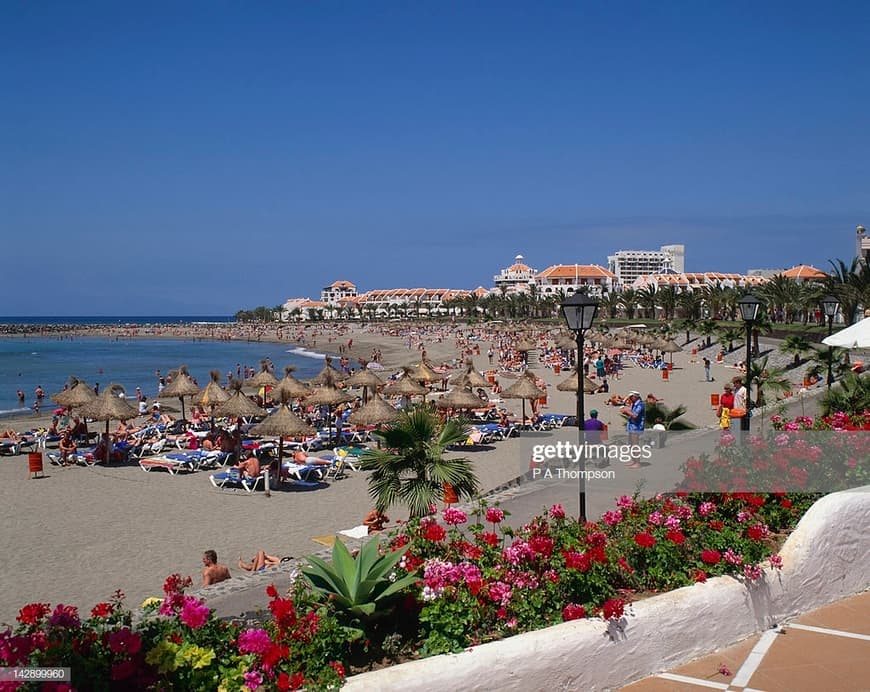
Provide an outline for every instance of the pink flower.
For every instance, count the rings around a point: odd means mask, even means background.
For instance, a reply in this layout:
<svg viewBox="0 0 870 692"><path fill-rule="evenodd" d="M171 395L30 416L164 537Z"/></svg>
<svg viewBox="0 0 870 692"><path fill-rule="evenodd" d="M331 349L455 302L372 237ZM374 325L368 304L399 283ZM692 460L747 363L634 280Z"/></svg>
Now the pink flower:
<svg viewBox="0 0 870 692"><path fill-rule="evenodd" d="M782 557L778 554L770 555L769 561L772 567L777 568L775 569L781 570L783 565Z"/></svg>
<svg viewBox="0 0 870 692"><path fill-rule="evenodd" d="M549 514L550 518L555 519L564 519L566 515L564 509L561 504L555 504L549 509Z"/></svg>
<svg viewBox="0 0 870 692"><path fill-rule="evenodd" d="M497 524L504 520L505 515L503 511L499 508L495 507L489 507L486 511L486 521L490 523Z"/></svg>
<svg viewBox="0 0 870 692"><path fill-rule="evenodd" d="M467 523L467 516L465 512L451 507L448 507L443 510L442 515L446 524L454 526Z"/></svg>
<svg viewBox="0 0 870 692"><path fill-rule="evenodd" d="M618 524L622 521L623 517L622 513L619 509L612 511L606 511L602 516L603 521L610 526L614 526Z"/></svg>
<svg viewBox="0 0 870 692"><path fill-rule="evenodd" d="M503 607L507 606L512 596L512 591L510 586L500 581L492 583L489 587L489 596L492 601L498 603Z"/></svg>
<svg viewBox="0 0 870 692"><path fill-rule="evenodd" d="M663 519L662 514L658 511L653 511L648 517L648 522L653 525L658 526L662 525Z"/></svg>
<svg viewBox="0 0 870 692"><path fill-rule="evenodd" d="M238 648L240 653L250 653L263 654L271 647L271 640L268 633L265 630L257 628L251 629L247 629L241 632L238 639Z"/></svg>
<svg viewBox="0 0 870 692"><path fill-rule="evenodd" d="M716 511L716 505L710 502L704 502L699 506L698 511L701 516L706 516Z"/></svg>
<svg viewBox="0 0 870 692"><path fill-rule="evenodd" d="M728 667L724 664L720 664L719 668L718 669L718 673L724 676L731 677L733 674Z"/></svg>
<svg viewBox="0 0 870 692"><path fill-rule="evenodd" d="M762 568L757 565L750 565L746 564L748 565L744 565L744 576L748 579L752 581L756 581L762 578L763 574Z"/></svg>
<svg viewBox="0 0 870 692"><path fill-rule="evenodd" d="M633 509L635 504L633 498L626 496L621 496L617 501L617 507L629 510Z"/></svg>
<svg viewBox="0 0 870 692"><path fill-rule="evenodd" d="M182 622L193 629L197 629L203 626L207 620L211 611L204 603L195 597L185 596L184 601L179 618Z"/></svg>
<svg viewBox="0 0 870 692"><path fill-rule="evenodd" d="M724 557L727 562L736 566L741 566L743 563L743 556L734 552L730 547L725 552Z"/></svg>
<svg viewBox="0 0 870 692"><path fill-rule="evenodd" d="M245 687L250 689L255 690L260 687L263 681L263 677L261 673L257 671L249 671L244 674L245 684L244 682Z"/></svg>

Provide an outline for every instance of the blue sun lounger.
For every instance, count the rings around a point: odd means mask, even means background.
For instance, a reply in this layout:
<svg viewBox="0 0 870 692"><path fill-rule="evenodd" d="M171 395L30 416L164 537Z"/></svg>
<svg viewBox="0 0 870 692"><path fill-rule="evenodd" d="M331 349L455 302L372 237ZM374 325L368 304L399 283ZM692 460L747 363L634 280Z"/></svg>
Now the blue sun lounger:
<svg viewBox="0 0 870 692"><path fill-rule="evenodd" d="M263 488L265 484L265 475L262 473L255 478L242 478L239 472L235 469L216 473L209 475L210 481L214 487L221 490L226 489L238 490L240 488L251 494L259 487Z"/></svg>

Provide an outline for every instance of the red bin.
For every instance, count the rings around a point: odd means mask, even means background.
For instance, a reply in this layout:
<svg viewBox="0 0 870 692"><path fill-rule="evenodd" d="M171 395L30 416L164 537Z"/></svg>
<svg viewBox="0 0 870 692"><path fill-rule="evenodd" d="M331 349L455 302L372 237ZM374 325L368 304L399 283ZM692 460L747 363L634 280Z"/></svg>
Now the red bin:
<svg viewBox="0 0 870 692"><path fill-rule="evenodd" d="M43 461L42 452L32 452L28 454L28 462L30 477L33 478L37 476L34 474L40 474L40 476L44 476Z"/></svg>
<svg viewBox="0 0 870 692"><path fill-rule="evenodd" d="M661 374L662 372L662 380L667 381L669 378L669 370L667 369L662 369Z"/></svg>
<svg viewBox="0 0 870 692"><path fill-rule="evenodd" d="M556 363L558 364L554 364L554 374L560 374L561 370L561 368L560 364Z"/></svg>
<svg viewBox="0 0 870 692"><path fill-rule="evenodd" d="M718 408L720 401L720 396L717 392L710 395L710 401L711 407L715 409Z"/></svg>

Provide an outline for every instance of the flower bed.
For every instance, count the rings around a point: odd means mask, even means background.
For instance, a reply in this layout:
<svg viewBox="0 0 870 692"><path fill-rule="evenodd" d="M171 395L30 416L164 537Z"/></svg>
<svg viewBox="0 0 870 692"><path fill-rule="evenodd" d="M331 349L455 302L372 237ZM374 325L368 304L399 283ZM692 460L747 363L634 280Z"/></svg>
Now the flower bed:
<svg viewBox="0 0 870 692"><path fill-rule="evenodd" d="M505 511L481 504L471 516L455 508L410 523L383 544L401 558L389 574L372 575L395 582L412 573L420 578L404 588L374 590L385 598L356 603L345 593L329 599L329 574L313 587L300 578L291 596L283 597L269 587L269 616L258 626L248 627L217 620L203 602L184 593L191 581L173 574L164 585L165 597L146 605L144 617L134 622L119 593L108 603L97 604L84 621L72 606L35 603L22 607L16 627L0 633L0 665L69 666L77 689L145 689L155 685L176 689L327 689L339 687L347 672L414 657L459 651L485 642L570 621L589 619L601 633L619 640L637 599L727 574L747 585L759 583L766 572L782 567L778 546L818 495L750 492L691 495L684 492L650 499L623 497L597 522L579 523L556 506L517 531L505 526ZM356 559L357 569L377 569L370 550ZM333 560L351 572L355 566L352 557L339 555Z"/></svg>

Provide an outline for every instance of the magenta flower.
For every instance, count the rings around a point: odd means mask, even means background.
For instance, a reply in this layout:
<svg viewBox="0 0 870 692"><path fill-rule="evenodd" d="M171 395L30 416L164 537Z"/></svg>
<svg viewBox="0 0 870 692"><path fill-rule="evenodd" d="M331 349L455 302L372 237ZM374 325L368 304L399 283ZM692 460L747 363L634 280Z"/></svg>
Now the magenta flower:
<svg viewBox="0 0 870 692"><path fill-rule="evenodd" d="M270 635L264 630L259 628L245 629L239 636L238 641L238 648L241 653L251 653L262 654L269 650L271 643Z"/></svg>
<svg viewBox="0 0 870 692"><path fill-rule="evenodd" d="M566 515L564 509L561 504L554 504L549 511L549 516L553 519L564 519Z"/></svg>
<svg viewBox="0 0 870 692"><path fill-rule="evenodd" d="M448 507L443 510L442 515L446 524L456 526L454 525L465 524L467 521L467 516L465 512L451 507Z"/></svg>
<svg viewBox="0 0 870 692"><path fill-rule="evenodd" d="M108 638L108 645L110 650L114 653L126 653L132 655L137 654L141 648L141 638L138 633L134 633L127 627L109 633Z"/></svg>
<svg viewBox="0 0 870 692"><path fill-rule="evenodd" d="M504 520L505 515L503 511L499 508L495 507L489 507L486 511L486 521L490 523L497 524Z"/></svg>
<svg viewBox="0 0 870 692"><path fill-rule="evenodd" d="M193 629L197 629L203 626L208 619L211 610L200 600L190 596L185 596L183 605L179 617L182 622Z"/></svg>
<svg viewBox="0 0 870 692"><path fill-rule="evenodd" d="M602 518L603 521L610 526L613 526L621 522L623 518L622 511L618 510L607 511L603 513Z"/></svg>
<svg viewBox="0 0 870 692"><path fill-rule="evenodd" d="M782 557L778 554L770 555L769 561L772 567L778 569L782 569L783 563Z"/></svg>
<svg viewBox="0 0 870 692"><path fill-rule="evenodd" d="M250 671L244 674L245 684L244 682L244 686L250 689L255 690L260 687L263 681L263 677L261 673L257 671Z"/></svg>

